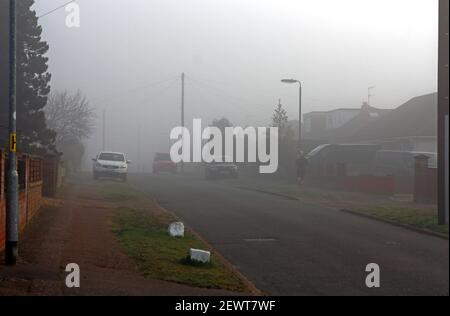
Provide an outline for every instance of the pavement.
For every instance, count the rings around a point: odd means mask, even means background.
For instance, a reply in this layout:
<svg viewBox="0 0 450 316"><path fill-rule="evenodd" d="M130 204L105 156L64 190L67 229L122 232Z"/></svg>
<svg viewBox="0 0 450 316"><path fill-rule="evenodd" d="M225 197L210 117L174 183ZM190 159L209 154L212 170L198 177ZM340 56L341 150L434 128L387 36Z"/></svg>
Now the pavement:
<svg viewBox="0 0 450 316"><path fill-rule="evenodd" d="M242 273L248 277L261 291L272 295L449 295L449 241L370 219L357 216L312 203L254 191L243 188L239 181L205 181L201 175L160 175L130 176L130 183L158 200L163 207L175 213L213 246ZM366 266L371 263L379 264L381 271L381 288L371 289L366 287Z"/></svg>
<svg viewBox="0 0 450 316"><path fill-rule="evenodd" d="M78 182L70 188L62 201L52 200L42 208L20 237L20 257L17 267L7 267L3 265L0 257L0 295L17 296L81 296L89 295L98 296L102 295L113 296L229 296L236 293L219 290L198 288L146 278L140 274L134 262L125 255L119 248L112 233L110 224L111 212L117 208L116 203L106 202L97 196L91 189ZM81 285L80 289L70 289L65 286L66 273L64 268L70 263L77 263L80 267ZM145 205L148 209L152 207L151 202Z"/></svg>

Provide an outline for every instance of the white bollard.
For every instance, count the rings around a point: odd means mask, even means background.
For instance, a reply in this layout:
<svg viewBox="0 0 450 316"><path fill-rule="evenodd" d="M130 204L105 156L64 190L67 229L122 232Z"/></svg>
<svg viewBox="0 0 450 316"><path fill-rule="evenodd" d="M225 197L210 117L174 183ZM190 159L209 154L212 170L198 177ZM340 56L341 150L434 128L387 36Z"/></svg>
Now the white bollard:
<svg viewBox="0 0 450 316"><path fill-rule="evenodd" d="M211 258L211 254L209 251L205 251L197 249L190 249L189 256L191 261L194 261L202 263L209 263Z"/></svg>
<svg viewBox="0 0 450 316"><path fill-rule="evenodd" d="M183 223L181 222L176 222L171 224L170 223L168 230L171 237L184 237L185 233L185 228Z"/></svg>

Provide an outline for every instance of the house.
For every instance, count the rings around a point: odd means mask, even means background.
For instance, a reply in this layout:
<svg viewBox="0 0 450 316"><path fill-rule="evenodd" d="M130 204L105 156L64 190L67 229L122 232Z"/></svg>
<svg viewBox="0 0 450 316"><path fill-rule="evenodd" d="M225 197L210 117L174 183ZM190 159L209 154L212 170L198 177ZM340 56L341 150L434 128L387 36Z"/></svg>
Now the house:
<svg viewBox="0 0 450 316"><path fill-rule="evenodd" d="M437 152L437 93L432 93L426 95L415 97L394 110L374 108L364 104L355 116L337 128L332 128L328 129L324 124L322 128L316 128L308 133L305 126L305 132L304 137L305 141L314 140L316 145L330 143L328 144L351 143L371 143L381 145L383 149L392 150L412 151L423 152ZM328 113L332 112L320 112L323 113Z"/></svg>
<svg viewBox="0 0 450 316"><path fill-rule="evenodd" d="M323 140L327 142L337 142L337 139L334 139L336 135L336 131L340 131L342 138L351 135L359 128L371 121L376 120L392 111L388 109L380 109L372 107L364 102L361 108L345 108L322 112L312 112L304 115L304 138L308 140Z"/></svg>
<svg viewBox="0 0 450 316"><path fill-rule="evenodd" d="M321 135L328 130L337 128L345 124L360 113L360 109L349 109L344 108L328 111L316 111L308 113L303 115L305 137L308 135Z"/></svg>
<svg viewBox="0 0 450 316"><path fill-rule="evenodd" d="M347 135L341 130L335 131L336 140L350 142L373 142L382 144L387 149L391 149L411 151L437 152L437 103L438 99L437 92L413 98L390 113L357 128L354 129L352 135Z"/></svg>
<svg viewBox="0 0 450 316"><path fill-rule="evenodd" d="M369 106L367 103L364 103L359 112L355 117L350 120L345 124L337 128L327 131L323 134L323 138L327 140L327 142L332 143L342 143L349 142L356 133L361 129L367 126L383 117L393 111L389 109L380 109Z"/></svg>

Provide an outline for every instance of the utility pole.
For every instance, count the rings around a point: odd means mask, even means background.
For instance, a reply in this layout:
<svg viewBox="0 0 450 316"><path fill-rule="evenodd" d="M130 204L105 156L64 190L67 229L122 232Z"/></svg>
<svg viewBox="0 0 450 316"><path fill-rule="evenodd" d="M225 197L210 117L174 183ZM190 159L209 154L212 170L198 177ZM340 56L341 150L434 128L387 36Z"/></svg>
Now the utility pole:
<svg viewBox="0 0 450 316"><path fill-rule="evenodd" d="M302 148L302 84L299 80L298 84L299 82L299 142L298 146L300 151Z"/></svg>
<svg viewBox="0 0 450 316"><path fill-rule="evenodd" d="M183 129L183 136L182 134L183 143L184 145L184 140L185 134L184 136L185 118L185 75L186 74L182 73L181 78L181 122L181 126ZM184 161L182 161L181 164L181 172L184 173ZM185 150L184 147L183 145L183 150Z"/></svg>
<svg viewBox="0 0 450 316"><path fill-rule="evenodd" d="M142 169L141 152L141 125L139 125L138 128L138 167L137 165L138 171L138 175L141 171L142 173Z"/></svg>
<svg viewBox="0 0 450 316"><path fill-rule="evenodd" d="M17 160L16 149L17 149L16 116L16 0L9 0L10 31L9 52L9 133L10 137L9 144L9 161L7 174L6 211L6 233L5 256L5 265L16 265L18 254L18 183Z"/></svg>
<svg viewBox="0 0 450 316"><path fill-rule="evenodd" d="M105 151L106 149L106 109L103 109L102 114L102 150Z"/></svg>
<svg viewBox="0 0 450 316"><path fill-rule="evenodd" d="M438 216L439 224L443 225L449 223L449 123L449 36L449 0L439 0L439 48L438 75L439 79L438 86Z"/></svg>

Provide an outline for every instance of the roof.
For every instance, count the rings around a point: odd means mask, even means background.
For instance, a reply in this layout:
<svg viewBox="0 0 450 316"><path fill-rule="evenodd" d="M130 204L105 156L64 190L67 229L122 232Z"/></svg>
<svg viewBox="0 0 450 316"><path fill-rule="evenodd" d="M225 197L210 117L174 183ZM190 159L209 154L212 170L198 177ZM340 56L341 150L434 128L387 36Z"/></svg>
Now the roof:
<svg viewBox="0 0 450 316"><path fill-rule="evenodd" d="M357 112L361 111L361 108L338 108L340 109L335 109L327 111L314 111L304 114L304 116L306 116L316 114L326 114L341 111L353 111Z"/></svg>
<svg viewBox="0 0 450 316"><path fill-rule="evenodd" d="M349 139L351 141L361 141L389 139L402 137L429 136L437 136L437 110L438 98L437 93L433 93L413 98L398 108L376 120L371 122L365 126L361 126Z"/></svg>
<svg viewBox="0 0 450 316"><path fill-rule="evenodd" d="M367 126L392 112L392 110L380 109L372 107L366 107L362 109L360 113L345 124L335 129L325 131L324 137L331 142L336 143L359 140L354 138L354 135Z"/></svg>

